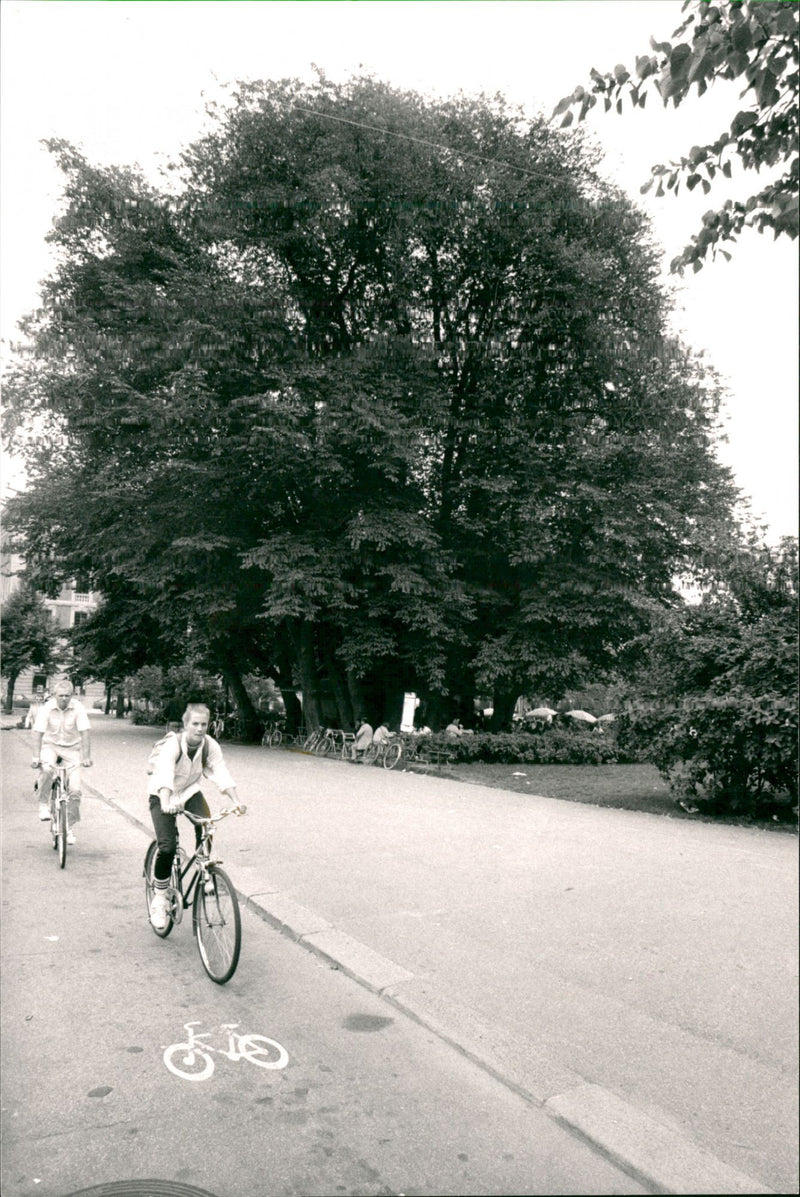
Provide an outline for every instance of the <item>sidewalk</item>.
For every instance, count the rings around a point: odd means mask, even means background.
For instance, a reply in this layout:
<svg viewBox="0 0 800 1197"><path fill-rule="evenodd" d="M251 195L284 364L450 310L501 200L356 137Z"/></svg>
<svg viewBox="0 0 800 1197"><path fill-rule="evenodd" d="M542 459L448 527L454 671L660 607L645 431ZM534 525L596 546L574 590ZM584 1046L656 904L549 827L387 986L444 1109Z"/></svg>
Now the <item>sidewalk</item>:
<svg viewBox="0 0 800 1197"><path fill-rule="evenodd" d="M226 744L226 755L249 814L221 825L217 848L244 902L266 922L333 963L574 1130L654 1191L682 1193L796 1192L796 849L795 837L593 808L410 774L357 767L292 752ZM151 835L144 792L147 753L158 731L96 717L91 789Z"/></svg>

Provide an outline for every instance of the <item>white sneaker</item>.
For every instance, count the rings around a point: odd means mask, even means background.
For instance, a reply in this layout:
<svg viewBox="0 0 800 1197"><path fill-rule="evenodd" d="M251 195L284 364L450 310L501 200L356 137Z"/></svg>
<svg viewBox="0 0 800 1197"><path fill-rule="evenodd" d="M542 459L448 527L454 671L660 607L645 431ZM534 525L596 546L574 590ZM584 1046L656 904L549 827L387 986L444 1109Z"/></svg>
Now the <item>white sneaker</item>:
<svg viewBox="0 0 800 1197"><path fill-rule="evenodd" d="M66 840L68 845L75 845L76 841L75 836L72 830L68 829Z"/></svg>
<svg viewBox="0 0 800 1197"><path fill-rule="evenodd" d="M49 803L40 801L38 805L38 817L40 821L50 821L50 812Z"/></svg>
<svg viewBox="0 0 800 1197"><path fill-rule="evenodd" d="M165 930L169 924L169 906L166 892L159 890L155 890L150 905L150 920L154 929L159 930Z"/></svg>

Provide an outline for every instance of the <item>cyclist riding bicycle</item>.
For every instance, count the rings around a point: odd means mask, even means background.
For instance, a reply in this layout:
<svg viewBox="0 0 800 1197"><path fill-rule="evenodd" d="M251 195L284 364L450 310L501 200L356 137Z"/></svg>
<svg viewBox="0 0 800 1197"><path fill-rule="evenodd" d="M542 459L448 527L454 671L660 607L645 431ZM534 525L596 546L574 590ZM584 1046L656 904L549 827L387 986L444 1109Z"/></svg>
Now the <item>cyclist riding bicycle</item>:
<svg viewBox="0 0 800 1197"><path fill-rule="evenodd" d="M154 752L149 780L149 806L158 846L154 867L155 889L150 909L151 921L155 930L164 930L169 921L167 893L173 859L178 846L177 813L185 808L195 815L209 817L211 812L200 788L201 779L208 776L235 807L239 805L235 784L228 770L219 744L207 732L210 716L210 709L204 704L189 703L183 717L183 731L166 736ZM195 824L196 844L201 840L201 828Z"/></svg>
<svg viewBox="0 0 800 1197"><path fill-rule="evenodd" d="M33 725L34 756L31 766L42 769L42 779L39 792L39 820L44 821L50 820L50 794L57 764L62 761L68 766L68 798L80 799L82 788L81 767L91 767L90 726L88 715L82 703L74 697L73 686L67 679L54 686L53 697L42 703ZM67 843L75 844L73 828L68 827Z"/></svg>

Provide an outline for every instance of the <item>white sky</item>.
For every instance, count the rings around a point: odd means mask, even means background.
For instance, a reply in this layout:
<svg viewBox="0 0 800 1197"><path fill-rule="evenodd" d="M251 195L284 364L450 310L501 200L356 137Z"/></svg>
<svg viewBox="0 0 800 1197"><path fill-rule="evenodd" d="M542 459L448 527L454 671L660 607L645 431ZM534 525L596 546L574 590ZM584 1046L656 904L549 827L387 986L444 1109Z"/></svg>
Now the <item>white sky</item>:
<svg viewBox="0 0 800 1197"><path fill-rule="evenodd" d="M61 179L39 141L60 136L80 146L92 162L138 164L151 173L196 136L204 124L204 105L229 80L310 76L313 63L337 80L362 67L391 83L429 93L499 91L529 109L550 112L560 98L586 79L592 65L603 71L647 51L649 34L668 39L681 18L681 0L379 0L308 2L209 0L115 2L96 0L4 0L0 8L1 106L0 111L0 337L14 340L16 321L36 304L38 283L49 271L48 249L44 242L58 199ZM720 450L757 514L767 521L770 539L797 532L797 382L798 276L796 243L747 232L734 250L734 261L710 263L680 284L677 321L690 345L703 350L729 383L727 442ZM651 164L671 159L720 133L738 109L739 85L716 86L703 98L666 111L652 94L644 111L626 108L623 116L593 112L588 124L606 151L606 171L650 213L667 262L682 248L705 210L759 182L752 173L710 193L639 197Z"/></svg>

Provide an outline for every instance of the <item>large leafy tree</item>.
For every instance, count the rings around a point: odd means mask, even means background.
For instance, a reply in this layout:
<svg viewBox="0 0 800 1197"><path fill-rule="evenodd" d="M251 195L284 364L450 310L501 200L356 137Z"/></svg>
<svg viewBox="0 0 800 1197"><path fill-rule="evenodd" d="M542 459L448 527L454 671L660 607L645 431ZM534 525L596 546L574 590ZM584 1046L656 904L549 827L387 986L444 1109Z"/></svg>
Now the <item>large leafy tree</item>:
<svg viewBox="0 0 800 1197"><path fill-rule="evenodd" d="M730 179L735 161L747 170L781 167L783 172L756 190L745 202L729 199L719 208L705 212L700 230L671 265L679 273L688 265L699 271L710 250L714 253L721 242L733 242L744 227L798 237L798 93L800 89L800 38L797 33L800 10L795 0L737 0L715 3L706 0L689 0L682 6L686 15L669 40L649 42L652 53L641 54L630 69L621 64L605 73L592 69L590 86L579 86L556 106L555 115L565 114L560 124L570 125L576 113L580 121L599 102L621 114L626 95L634 107L643 107L652 88L664 104L678 106L695 88L701 97L715 80L742 80L745 105L734 114L729 127L709 144L693 146L679 161L653 166L651 179L641 188L644 193L656 184L658 196L671 189L677 195L682 180L689 191L699 186L707 194L718 174Z"/></svg>
<svg viewBox="0 0 800 1197"><path fill-rule="evenodd" d="M46 671L51 666L58 643L58 631L41 597L29 585L24 584L12 593L3 604L1 613L3 648L3 674L7 681L4 708L7 713L12 713L14 688L19 675L30 666L37 666Z"/></svg>
<svg viewBox="0 0 800 1197"><path fill-rule="evenodd" d="M242 86L207 137L188 150L176 170L180 195L170 201L128 171L97 171L64 144L54 145L67 175L67 207L53 234L65 257L28 329L35 347L10 384L10 417L35 426L31 491L15 502L12 518L41 569L94 570L98 587L132 596L163 633L153 653L175 643L227 677L244 706L243 674L269 665L284 688L301 683L308 722L320 719L326 693L345 723L365 705L375 717L398 714L397 694L407 687L425 695L433 721L460 695L493 691L497 723L508 718L516 694L531 688L555 693L615 664L616 651L670 595L670 577L707 550L709 526L723 526L733 488L714 456L716 386L684 349L663 335L666 307L644 221L624 197L600 181L577 141L487 99L431 103L365 78L340 86L317 82ZM53 459L67 467L63 482L51 478Z"/></svg>

